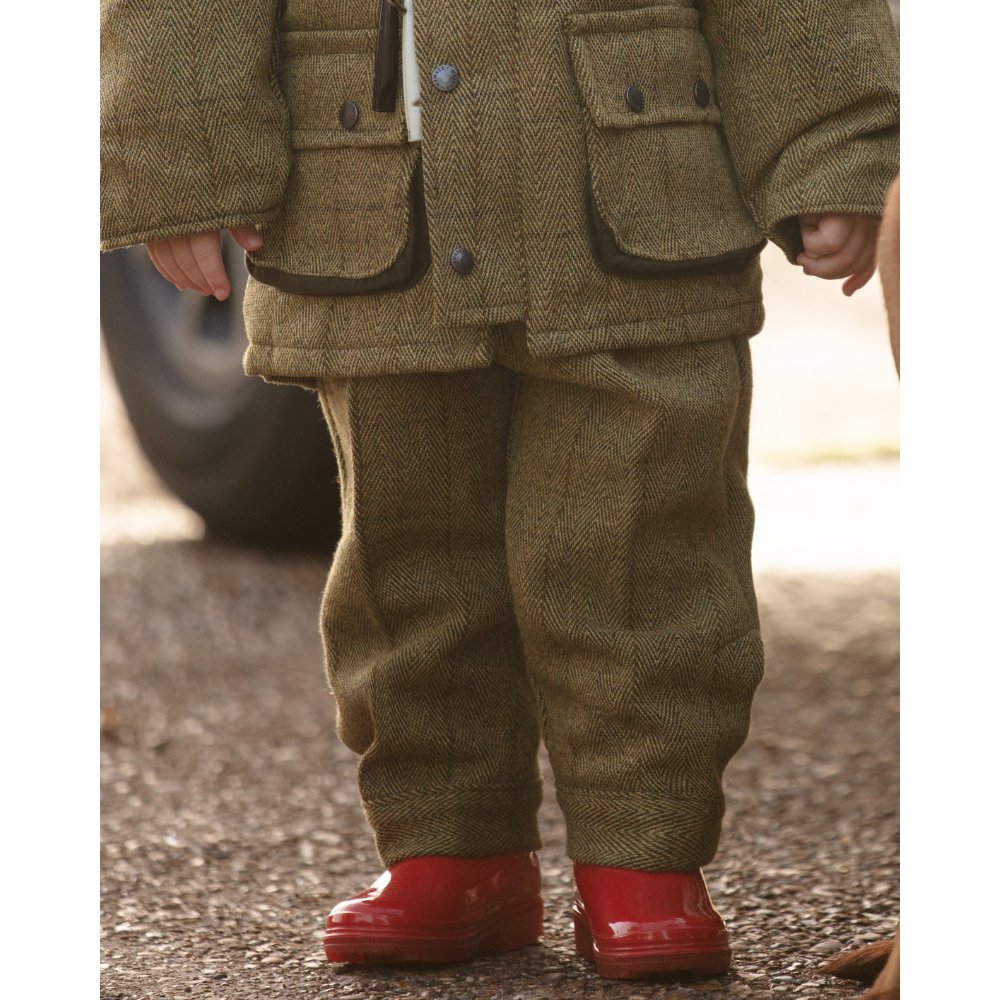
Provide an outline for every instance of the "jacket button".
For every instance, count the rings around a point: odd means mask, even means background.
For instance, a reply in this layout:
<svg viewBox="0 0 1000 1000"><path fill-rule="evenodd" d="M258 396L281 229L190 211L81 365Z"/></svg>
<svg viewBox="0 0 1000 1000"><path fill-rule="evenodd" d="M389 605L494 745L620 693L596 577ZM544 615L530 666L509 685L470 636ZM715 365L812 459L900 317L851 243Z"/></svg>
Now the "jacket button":
<svg viewBox="0 0 1000 1000"><path fill-rule="evenodd" d="M466 275L472 271L475 261L473 254L468 249L461 247L456 247L451 251L450 258L450 264L454 271L461 275Z"/></svg>
<svg viewBox="0 0 1000 1000"><path fill-rule="evenodd" d="M707 84L704 80L699 79L694 82L693 89L694 100L699 106L704 107L710 103L711 99L711 95L710 90Z"/></svg>
<svg viewBox="0 0 1000 1000"><path fill-rule="evenodd" d="M433 68L431 75L431 79L433 86L439 90L446 92L454 90L459 85L459 73L455 66L448 64L442 64Z"/></svg>
<svg viewBox="0 0 1000 1000"><path fill-rule="evenodd" d="M352 101L346 101L341 106L339 113L339 120L342 127L349 130L355 128L358 121L359 113L358 105Z"/></svg>
<svg viewBox="0 0 1000 1000"><path fill-rule="evenodd" d="M625 101L628 107L634 112L638 113L643 111L644 107L644 96L641 90L638 86L631 84L625 88Z"/></svg>

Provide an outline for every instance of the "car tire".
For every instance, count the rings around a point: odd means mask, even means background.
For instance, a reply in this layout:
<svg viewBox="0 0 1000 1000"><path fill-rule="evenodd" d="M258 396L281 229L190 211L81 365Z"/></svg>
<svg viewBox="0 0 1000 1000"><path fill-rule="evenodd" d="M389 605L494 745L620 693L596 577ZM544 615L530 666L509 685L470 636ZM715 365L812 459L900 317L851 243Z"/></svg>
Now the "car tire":
<svg viewBox="0 0 1000 1000"><path fill-rule="evenodd" d="M110 364L141 448L167 487L203 518L209 536L259 547L333 549L341 528L336 462L316 395L296 387L269 384L242 374L242 355L247 343L242 316L242 301L247 276L240 248L226 235L224 252L234 291L225 303L189 291L179 292L156 272L143 246L101 255L101 324Z"/></svg>

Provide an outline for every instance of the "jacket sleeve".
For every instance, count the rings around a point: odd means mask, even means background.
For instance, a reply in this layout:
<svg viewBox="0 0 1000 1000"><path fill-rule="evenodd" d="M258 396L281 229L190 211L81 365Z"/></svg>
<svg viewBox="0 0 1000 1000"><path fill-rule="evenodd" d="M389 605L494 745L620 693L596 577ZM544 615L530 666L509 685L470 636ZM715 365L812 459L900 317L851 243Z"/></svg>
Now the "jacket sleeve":
<svg viewBox="0 0 1000 1000"><path fill-rule="evenodd" d="M899 137L898 38L886 0L703 0L703 29L713 57L719 108L743 194L761 227L793 263L802 248L797 216L804 213L842 212L880 215L886 193L899 168Z"/></svg>
<svg viewBox="0 0 1000 1000"><path fill-rule="evenodd" d="M264 221L280 204L290 159L287 114L276 80L277 0L101 0L101 250L105 250L186 233Z"/></svg>

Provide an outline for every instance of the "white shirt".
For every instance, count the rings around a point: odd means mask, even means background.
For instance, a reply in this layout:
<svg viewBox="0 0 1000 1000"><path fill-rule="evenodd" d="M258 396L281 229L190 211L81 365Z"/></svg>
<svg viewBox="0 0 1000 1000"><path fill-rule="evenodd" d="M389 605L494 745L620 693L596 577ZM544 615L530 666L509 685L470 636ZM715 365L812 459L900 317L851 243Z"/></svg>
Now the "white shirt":
<svg viewBox="0 0 1000 1000"><path fill-rule="evenodd" d="M414 39L413 0L405 0L406 5L403 13L402 28L402 74L404 107L407 131L409 141L418 141L421 137L419 93L419 76L416 60Z"/></svg>

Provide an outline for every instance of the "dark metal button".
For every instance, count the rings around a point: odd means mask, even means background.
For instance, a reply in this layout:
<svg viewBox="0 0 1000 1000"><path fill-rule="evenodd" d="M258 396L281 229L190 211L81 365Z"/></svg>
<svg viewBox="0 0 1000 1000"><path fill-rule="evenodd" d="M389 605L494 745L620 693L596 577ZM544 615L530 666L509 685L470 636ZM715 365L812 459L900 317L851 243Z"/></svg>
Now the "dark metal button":
<svg viewBox="0 0 1000 1000"><path fill-rule="evenodd" d="M450 258L450 265L459 275L465 275L471 272L475 263L474 255L464 247L456 247L451 251Z"/></svg>
<svg viewBox="0 0 1000 1000"><path fill-rule="evenodd" d="M349 130L355 128L358 121L359 113L359 106L353 101L346 101L341 106L339 113L339 120L342 127Z"/></svg>
<svg viewBox="0 0 1000 1000"><path fill-rule="evenodd" d="M640 88L633 84L631 84L625 88L625 101L628 107L634 112L638 113L643 111L644 107L644 96Z"/></svg>
<svg viewBox="0 0 1000 1000"><path fill-rule="evenodd" d="M710 103L711 99L711 94L710 89L704 80L699 79L694 82L693 89L694 100L699 106L704 107Z"/></svg>
<svg viewBox="0 0 1000 1000"><path fill-rule="evenodd" d="M431 78L433 86L438 89L446 92L454 90L459 85L459 73L455 66L448 64L442 64L433 68Z"/></svg>

